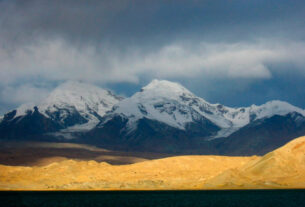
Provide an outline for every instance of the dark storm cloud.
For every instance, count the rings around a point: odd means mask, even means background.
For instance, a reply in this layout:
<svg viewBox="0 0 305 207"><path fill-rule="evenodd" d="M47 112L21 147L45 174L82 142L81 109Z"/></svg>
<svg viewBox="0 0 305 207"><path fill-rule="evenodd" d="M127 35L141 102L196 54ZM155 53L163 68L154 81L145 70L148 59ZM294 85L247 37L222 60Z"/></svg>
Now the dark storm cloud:
<svg viewBox="0 0 305 207"><path fill-rule="evenodd" d="M35 41L39 38L53 38L60 37L80 43L96 43L105 40L122 42L129 40L135 43L139 40L152 40L177 38L181 36L201 38L203 37L216 40L226 41L226 39L238 41L245 38L257 38L257 35L276 36L293 36L297 38L304 38L304 1L264 1L260 0L252 1L217 1L213 0L207 1L130 1L118 0L106 1L56 0L52 1L40 0L34 0L18 1L10 0L1 2L0 6L1 30L1 35L8 43Z"/></svg>
<svg viewBox="0 0 305 207"><path fill-rule="evenodd" d="M211 101L234 105L263 102L271 98L284 99L297 105L305 107L304 100L297 97L305 97L304 90L293 90L293 79L297 80L299 86L304 79L305 69L305 2L293 0L257 0L253 1L235 0L176 1L146 0L117 0L105 1L57 0L50 1L42 0L1 0L0 6L0 104L2 111L25 102L36 102L45 96L56 84L66 80L82 80L113 88L120 93L130 94L142 85L154 78L168 79L182 82L197 94ZM284 81L288 73L291 74L288 81ZM243 96L235 95L242 92ZM123 90L129 87L129 91ZM262 94L266 90L270 92Z"/></svg>

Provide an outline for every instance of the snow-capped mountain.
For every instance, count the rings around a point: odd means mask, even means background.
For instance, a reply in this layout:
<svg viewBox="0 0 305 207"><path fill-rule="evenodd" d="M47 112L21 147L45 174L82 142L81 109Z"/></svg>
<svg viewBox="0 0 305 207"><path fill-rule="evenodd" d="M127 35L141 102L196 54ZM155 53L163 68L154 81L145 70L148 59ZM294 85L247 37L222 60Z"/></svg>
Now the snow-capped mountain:
<svg viewBox="0 0 305 207"><path fill-rule="evenodd" d="M295 138L301 136L305 136L305 116L297 112L291 112L284 115L275 115L256 120L251 122L245 126L241 128L226 138L217 139L214 141L218 142L218 149L221 154L232 155L263 155L285 144Z"/></svg>
<svg viewBox="0 0 305 207"><path fill-rule="evenodd" d="M286 102L278 101L270 101L260 106L254 105L247 107L232 108L217 103L212 104L197 96L178 83L162 80L154 80L131 97L123 99L106 90L88 84L76 82L67 82L57 87L47 98L37 105L29 104L23 105L5 115L0 123L0 139L7 139L46 140L51 141L66 140L73 138L73 142L78 142L92 144L115 150L130 150L160 152L164 153L242 155L262 154L279 147L297 136L305 135L305 111Z"/></svg>
<svg viewBox="0 0 305 207"><path fill-rule="evenodd" d="M57 120L64 125L74 125L69 123L70 116L77 113L84 120L80 122L98 123L101 117L104 116L107 111L111 110L112 107L122 99L122 98L115 95L109 91L100 88L89 84L78 82L69 81L59 86L53 91L50 94L50 95L37 106L39 112L45 116L52 119ZM15 117L22 116L26 115L29 111L33 110L33 106L27 104L19 107L17 110Z"/></svg>
<svg viewBox="0 0 305 207"><path fill-rule="evenodd" d="M104 122L106 122L113 116L118 115L128 119L126 130L131 131L137 129L138 120L145 118L157 121L178 129L187 130L187 128L190 124L199 122L204 119L211 122L219 128L218 132L209 138L226 137L251 122L256 120L270 117L276 115L285 115L291 112L297 112L305 116L305 111L282 101L271 101L259 106L253 105L249 107L237 108L226 107L220 104L211 104L199 97L195 95L178 83L171 82L164 80L153 80L151 83L141 89L141 91L115 105L114 110Z"/></svg>
<svg viewBox="0 0 305 207"><path fill-rule="evenodd" d="M202 99L196 96L179 84L167 81L154 80L131 97L126 99L114 106L114 111L109 116L116 114L124 117L128 119L127 127L129 131L131 131L136 128L137 121L144 118L157 121L178 129L186 130L187 125L193 122L199 122L203 119L207 121L207 117L202 115L209 113L210 104L206 102ZM216 120L220 123L225 122L225 120Z"/></svg>
<svg viewBox="0 0 305 207"><path fill-rule="evenodd" d="M305 134L305 111L288 103L280 101L271 101L259 106L253 105L249 107L243 107L237 108L227 107L220 104L212 104L195 95L181 85L177 83L161 80L153 80L152 82L130 97L123 100L114 106L112 111L106 114L98 125L92 130L88 132L86 140L92 144L96 144L115 149L151 151L160 152L183 153L223 154L250 155L248 154L262 153L275 148L299 135Z"/></svg>
<svg viewBox="0 0 305 207"><path fill-rule="evenodd" d="M111 110L114 105L123 99L111 93L110 91L102 89L96 86L79 82L69 81L60 85L49 94L47 98L37 105L31 104L25 104L10 112L5 115L1 123L0 127L4 125L8 128L7 125L19 125L26 121L30 123L38 114L40 118L56 125L55 129L50 130L42 123L39 127L44 128L46 132L69 132L89 130L96 126L107 111Z"/></svg>

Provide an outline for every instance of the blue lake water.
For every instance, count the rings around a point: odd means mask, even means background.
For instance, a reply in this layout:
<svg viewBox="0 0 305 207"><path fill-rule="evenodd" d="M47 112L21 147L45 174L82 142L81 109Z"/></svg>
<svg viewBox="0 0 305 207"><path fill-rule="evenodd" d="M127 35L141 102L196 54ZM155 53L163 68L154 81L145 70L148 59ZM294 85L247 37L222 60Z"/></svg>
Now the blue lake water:
<svg viewBox="0 0 305 207"><path fill-rule="evenodd" d="M235 207L239 206L248 207L259 207L263 206L274 207L280 206L295 207L305 207L305 190L223 190L225 191L218 190L216 191L105 191L67 191L45 192L35 192L31 191L23 192L16 192L12 191L6 192L0 192L0 206L11 207L15 206L32 207L37 206L42 207L47 206L57 207L92 206L100 206L104 207L109 206L131 206L129 207L141 206L145 207L150 206L156 206L160 207L164 206L179 207L211 206L215 207L219 206L224 207Z"/></svg>

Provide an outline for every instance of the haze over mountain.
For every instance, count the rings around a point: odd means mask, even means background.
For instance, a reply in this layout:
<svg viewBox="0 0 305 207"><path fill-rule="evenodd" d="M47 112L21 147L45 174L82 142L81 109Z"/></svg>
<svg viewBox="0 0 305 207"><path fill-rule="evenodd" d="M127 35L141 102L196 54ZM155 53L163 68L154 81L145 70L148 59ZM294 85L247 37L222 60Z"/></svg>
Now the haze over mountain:
<svg viewBox="0 0 305 207"><path fill-rule="evenodd" d="M270 101L260 106L252 105L248 107L233 108L224 106L220 104L212 104L195 95L178 83L162 80L153 80L152 82L130 97L123 99L108 91L89 84L77 82L67 82L57 88L44 100L38 105L24 105L6 114L0 124L1 139L8 139L68 141L93 144L112 149L144 151L173 153L230 154L240 155L251 154L263 154L284 144L295 137L305 134L305 111L286 102L278 101Z"/></svg>

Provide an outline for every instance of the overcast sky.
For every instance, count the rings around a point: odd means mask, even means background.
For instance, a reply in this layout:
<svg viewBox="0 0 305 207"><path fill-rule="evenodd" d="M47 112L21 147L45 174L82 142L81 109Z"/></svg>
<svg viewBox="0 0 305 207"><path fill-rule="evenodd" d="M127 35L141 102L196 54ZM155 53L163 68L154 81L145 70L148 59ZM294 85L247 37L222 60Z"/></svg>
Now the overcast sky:
<svg viewBox="0 0 305 207"><path fill-rule="evenodd" d="M255 0L251 1L239 0L196 0L192 1L138 0L85 1L81 0L35 0L0 0L0 114L27 102L39 103L54 87L67 80L79 80L95 84L110 89L119 94L129 96L154 79L165 79L179 82L197 95L213 103L217 102L230 106L247 106L253 104L261 104L269 100L276 99L287 101L305 109L305 0Z"/></svg>

